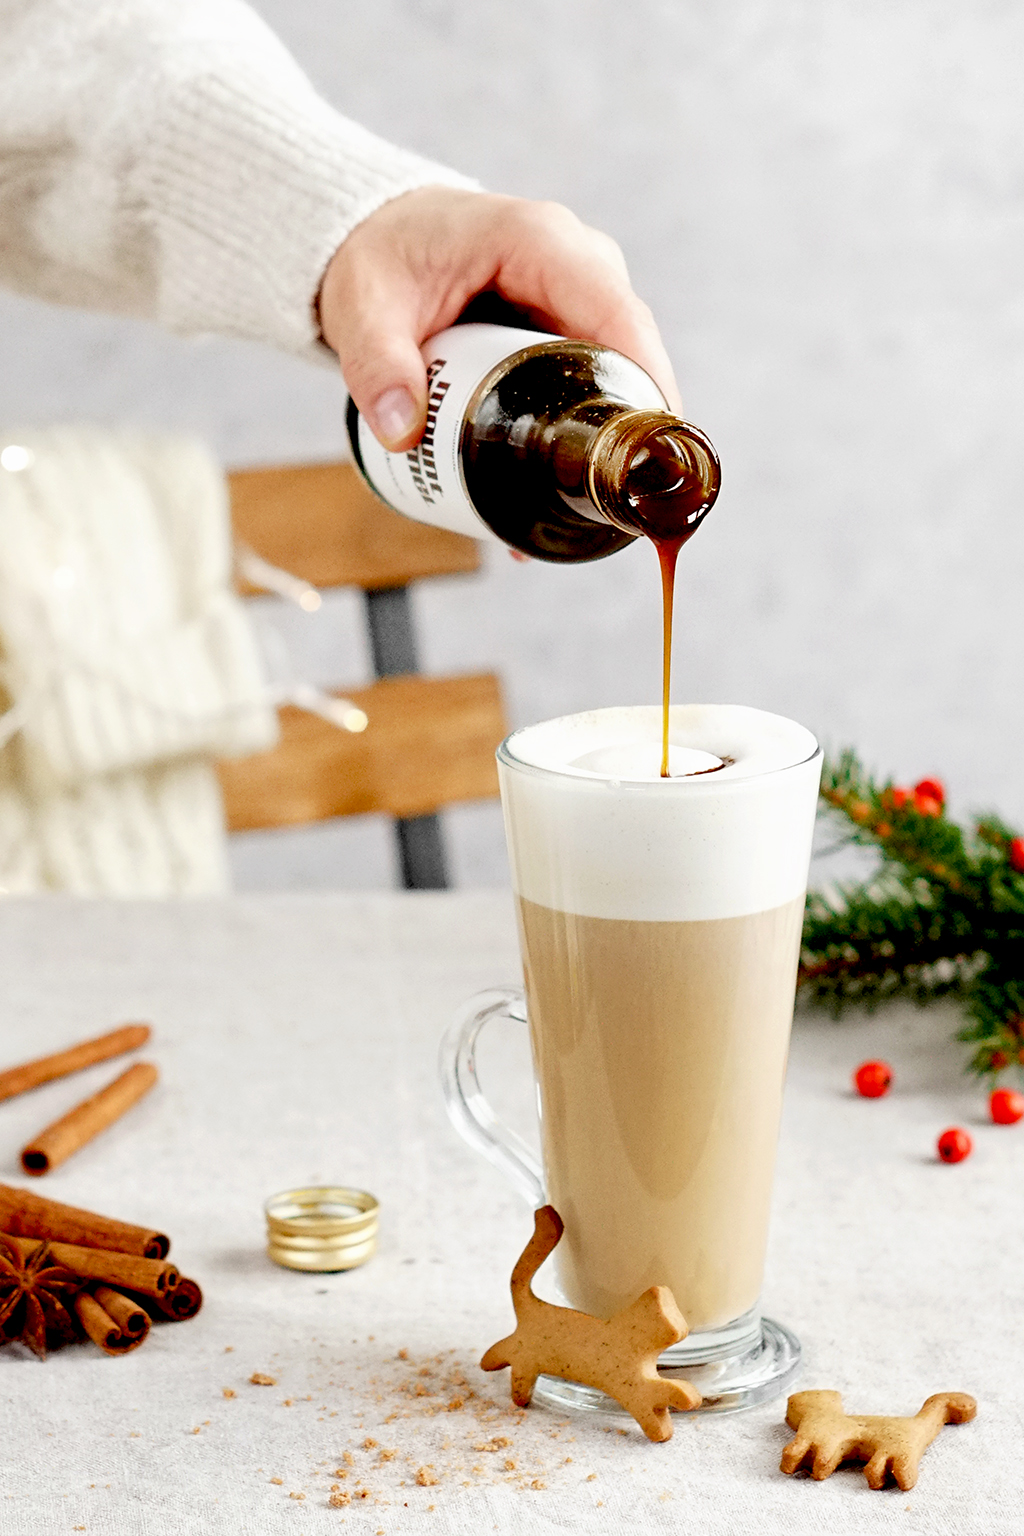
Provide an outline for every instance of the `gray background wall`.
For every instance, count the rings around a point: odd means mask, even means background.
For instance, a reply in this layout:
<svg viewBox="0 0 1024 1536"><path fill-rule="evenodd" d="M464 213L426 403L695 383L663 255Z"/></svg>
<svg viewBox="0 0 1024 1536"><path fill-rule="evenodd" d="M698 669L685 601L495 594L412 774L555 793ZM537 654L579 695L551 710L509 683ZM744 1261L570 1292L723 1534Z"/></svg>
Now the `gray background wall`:
<svg viewBox="0 0 1024 1536"><path fill-rule="evenodd" d="M959 809L987 805L1024 820L1022 759L1024 402L1024 129L1019 61L1024 55L1024 11L1007 2L772 0L632 0L628 7L608 0L260 0L258 7L333 103L381 133L470 171L492 188L562 200L621 241L637 285L660 319L690 413L720 447L726 479L718 507L682 560L675 698L747 702L797 716L831 744L855 743L878 769L908 778L939 772ZM169 339L142 325L61 311L0 296L0 420L8 424L83 417L198 428L231 465L337 454L341 445L342 387L328 375L252 346ZM638 547L602 564L564 571L492 556L483 580L423 588L417 597L426 662L432 670L498 668L516 723L593 705L654 699L659 668L654 555ZM234 863L242 886L384 884L392 878L387 829L371 822L239 840ZM324 681L359 682L367 665L355 597L344 593L316 617L284 616L306 671ZM505 879L496 811L488 805L451 816L458 875L465 884Z"/></svg>

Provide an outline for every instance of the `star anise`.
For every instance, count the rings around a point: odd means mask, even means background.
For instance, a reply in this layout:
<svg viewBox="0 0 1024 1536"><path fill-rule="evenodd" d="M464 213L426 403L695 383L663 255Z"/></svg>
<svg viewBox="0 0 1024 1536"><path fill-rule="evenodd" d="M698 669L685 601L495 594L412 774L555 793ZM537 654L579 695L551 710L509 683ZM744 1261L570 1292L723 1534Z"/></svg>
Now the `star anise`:
<svg viewBox="0 0 1024 1536"><path fill-rule="evenodd" d="M18 1339L26 1343L40 1359L45 1357L48 1331L60 1334L65 1339L76 1338L76 1330L66 1302L84 1285L82 1279L69 1269L54 1262L47 1242L42 1242L26 1260L11 1240L0 1237L0 1344Z"/></svg>

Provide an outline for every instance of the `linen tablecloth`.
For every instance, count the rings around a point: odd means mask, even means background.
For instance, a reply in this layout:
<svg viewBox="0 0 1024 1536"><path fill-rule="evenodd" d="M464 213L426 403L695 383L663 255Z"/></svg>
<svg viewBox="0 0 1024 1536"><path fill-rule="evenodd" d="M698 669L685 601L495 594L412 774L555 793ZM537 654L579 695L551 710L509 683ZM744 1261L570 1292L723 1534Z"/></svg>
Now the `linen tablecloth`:
<svg viewBox="0 0 1024 1536"><path fill-rule="evenodd" d="M0 1351L0 1529L4 1536L238 1536L406 1533L743 1533L996 1533L1024 1528L1020 1378L1024 1281L1024 1128L989 1126L982 1092L962 1076L952 1011L900 1009L840 1024L804 1016L795 1025L764 1303L804 1341L803 1387L838 1387L850 1412L913 1413L934 1390L970 1391L980 1404L974 1424L946 1428L924 1458L915 1490L872 1493L857 1469L818 1484L777 1472L786 1430L781 1400L735 1417L676 1417L673 1440L653 1446L629 1423L510 1408L507 1373L484 1376L475 1364L484 1348L512 1327L507 1275L531 1227L530 1214L492 1168L458 1140L445 1119L435 1075L438 1039L454 1010L472 991L518 975L511 901L500 893L239 898L185 905L10 901L0 906L0 1064L9 1064L133 1018L152 1020L161 1085L118 1125L33 1189L171 1233L174 1260L205 1287L206 1305L193 1322L155 1327L143 1348L120 1360L74 1345L39 1363L18 1345ZM266 1259L261 1204L269 1193L313 1181L366 1187L382 1200L380 1252L361 1270L324 1276L289 1273ZM21 1183L16 1153L28 1136L116 1073L112 1062L0 1106L0 1180ZM527 1042L493 1040L481 1066L507 1113L525 1117L530 1100ZM893 1093L872 1103L850 1093L850 1068L868 1055L884 1054L897 1071ZM953 1168L934 1159L935 1135L949 1123L964 1123L976 1141L973 1157Z"/></svg>

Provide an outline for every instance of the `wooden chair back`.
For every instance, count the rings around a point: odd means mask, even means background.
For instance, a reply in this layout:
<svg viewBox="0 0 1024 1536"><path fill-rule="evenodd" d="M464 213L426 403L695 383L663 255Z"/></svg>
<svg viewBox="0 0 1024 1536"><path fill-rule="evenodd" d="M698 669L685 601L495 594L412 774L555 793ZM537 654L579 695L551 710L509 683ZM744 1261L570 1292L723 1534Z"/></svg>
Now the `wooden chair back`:
<svg viewBox="0 0 1024 1536"><path fill-rule="evenodd" d="M319 588L354 585L364 591L377 679L370 687L337 690L365 711L369 726L353 735L317 716L288 706L281 711L281 741L270 751L218 765L229 829L238 830L301 824L347 814L386 812L395 818L404 883L412 887L447 885L447 872L436 812L448 804L497 795L495 750L507 731L498 678L489 673L443 678L416 676L416 649L406 588L417 579L476 571L481 563L476 541L403 518L374 498L352 465L331 463L236 471L228 475L234 536L268 562ZM241 580L243 594L262 590L251 581Z"/></svg>

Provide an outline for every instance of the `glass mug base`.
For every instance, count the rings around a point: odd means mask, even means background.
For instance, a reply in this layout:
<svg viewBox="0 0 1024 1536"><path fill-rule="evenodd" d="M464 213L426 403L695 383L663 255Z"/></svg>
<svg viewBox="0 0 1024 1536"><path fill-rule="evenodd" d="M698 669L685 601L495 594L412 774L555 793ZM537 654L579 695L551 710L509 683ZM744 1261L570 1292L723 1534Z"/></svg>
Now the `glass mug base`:
<svg viewBox="0 0 1024 1536"><path fill-rule="evenodd" d="M793 1382L801 1365L801 1344L795 1335L783 1325L767 1317L756 1317L754 1330L738 1348L734 1339L729 1346L713 1337L718 1330L694 1335L665 1352L659 1359L659 1374L688 1381L702 1393L702 1401L695 1413L731 1413L748 1409L784 1394ZM546 1375L539 1376L532 1401L563 1411L589 1412L623 1420L632 1417L615 1400L596 1389ZM735 1324L719 1332L735 1336ZM687 1359L679 1358L689 1350Z"/></svg>

